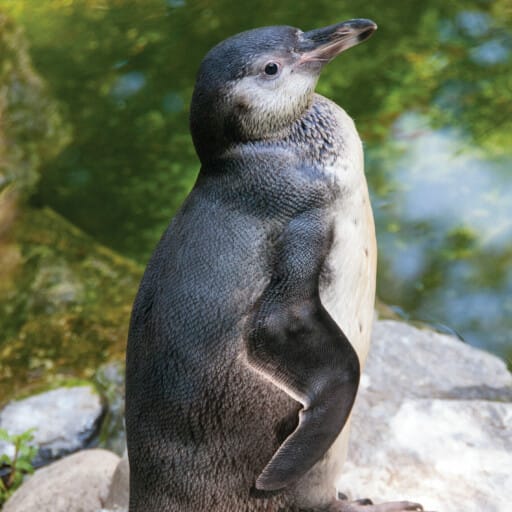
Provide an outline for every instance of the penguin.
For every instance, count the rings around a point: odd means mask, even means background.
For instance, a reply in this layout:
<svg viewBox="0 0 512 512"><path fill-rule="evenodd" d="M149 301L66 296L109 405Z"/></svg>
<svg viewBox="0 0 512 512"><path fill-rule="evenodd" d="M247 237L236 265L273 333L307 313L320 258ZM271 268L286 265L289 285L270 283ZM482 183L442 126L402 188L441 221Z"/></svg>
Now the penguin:
<svg viewBox="0 0 512 512"><path fill-rule="evenodd" d="M314 92L321 69L339 53L369 38L378 26L371 20L356 19L305 32L289 26L266 27L242 32L218 44L206 55L199 69L190 108L191 135L201 166L195 185L163 235L148 264L133 307L128 339L126 377L126 422L130 475L130 512L401 512L423 509L419 504L404 501L375 505L368 500L351 501L337 498L335 486L347 451L350 414L369 347L374 308L377 253L373 217L364 173L362 145L352 119L338 105Z"/></svg>

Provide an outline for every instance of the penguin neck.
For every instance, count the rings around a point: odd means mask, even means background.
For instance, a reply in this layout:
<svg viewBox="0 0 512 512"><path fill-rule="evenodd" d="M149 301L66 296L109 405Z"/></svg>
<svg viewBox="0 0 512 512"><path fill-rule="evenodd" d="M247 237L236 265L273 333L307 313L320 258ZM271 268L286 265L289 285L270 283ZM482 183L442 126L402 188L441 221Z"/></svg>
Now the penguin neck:
<svg viewBox="0 0 512 512"><path fill-rule="evenodd" d="M329 165L336 159L341 143L336 117L332 110L338 107L321 95L314 94L301 115L280 127L265 133L258 137L252 137L246 140L226 137L221 131L213 131L209 137L204 137L200 146L196 142L196 149L204 168L207 168L216 161L242 157L248 154L253 155L258 152L270 149L278 149L293 153L304 161L319 164Z"/></svg>
<svg viewBox="0 0 512 512"><path fill-rule="evenodd" d="M294 148L303 162L315 165L327 166L333 165L339 155L343 144L341 127L336 111L339 107L323 96L315 94L309 107L300 118L289 126L284 136L280 137L273 143L282 144Z"/></svg>

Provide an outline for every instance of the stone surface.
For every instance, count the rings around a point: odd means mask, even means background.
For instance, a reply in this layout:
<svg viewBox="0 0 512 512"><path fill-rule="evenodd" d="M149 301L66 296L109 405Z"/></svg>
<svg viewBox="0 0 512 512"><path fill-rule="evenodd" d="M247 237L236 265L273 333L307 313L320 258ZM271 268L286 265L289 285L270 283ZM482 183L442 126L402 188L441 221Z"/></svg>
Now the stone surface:
<svg viewBox="0 0 512 512"><path fill-rule="evenodd" d="M340 490L352 497L370 497L377 501L404 499L421 502L427 510L442 512L508 512L511 508L508 502L512 492L512 377L500 359L471 347L454 338L393 321L378 321L374 329L373 344L353 414L351 442L343 475L338 484Z"/></svg>
<svg viewBox="0 0 512 512"><path fill-rule="evenodd" d="M388 400L400 401L401 397L457 398L501 400L512 401L512 376L507 370L505 363L495 356L472 347L451 336L440 334L430 330L422 330L402 322L387 320L376 321L374 326L372 345L362 384L374 396L381 395Z"/></svg>
<svg viewBox="0 0 512 512"><path fill-rule="evenodd" d="M129 465L127 456L125 455L118 464L113 475L109 493L105 502L106 509L115 510L124 510L128 508L129 502Z"/></svg>
<svg viewBox="0 0 512 512"><path fill-rule="evenodd" d="M82 451L65 458L39 470L22 485L9 500L4 507L3 512L95 512L102 507L107 495L112 475L119 461L119 456L104 450L95 449Z"/></svg>
<svg viewBox="0 0 512 512"><path fill-rule="evenodd" d="M40 462L57 458L63 455L80 449L87 445L98 431L99 423L104 409L99 396L92 386L65 387L35 395L25 399L9 403L0 413L0 427L5 429L11 434L19 434L34 427L34 444L39 447L39 456ZM0 453L6 453L12 457L15 448L6 442L0 446Z"/></svg>
<svg viewBox="0 0 512 512"><path fill-rule="evenodd" d="M102 246L54 212L46 208L38 210L24 206L9 230L12 268L4 278L5 261L1 258L6 248L0 243L0 323L3 337L0 341L0 405L21 394L25 395L34 387L54 387L71 371L74 376L88 380L93 377L98 367L108 360L124 358L129 316L142 270L139 266Z"/></svg>

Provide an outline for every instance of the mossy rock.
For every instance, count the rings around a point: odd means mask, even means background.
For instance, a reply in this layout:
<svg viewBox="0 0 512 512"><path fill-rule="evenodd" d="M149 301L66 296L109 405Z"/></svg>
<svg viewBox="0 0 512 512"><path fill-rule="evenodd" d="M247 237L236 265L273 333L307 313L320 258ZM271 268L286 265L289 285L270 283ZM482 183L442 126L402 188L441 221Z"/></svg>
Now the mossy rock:
<svg viewBox="0 0 512 512"><path fill-rule="evenodd" d="M1 403L33 386L49 385L56 380L71 376L88 378L92 376L99 365L105 361L123 358L131 307L142 272L140 267L99 244L50 209L25 208L19 215L10 231L9 242L4 244L0 252L0 265L9 268L9 272L3 275L0 287L0 323L2 330L0 341L0 398Z"/></svg>

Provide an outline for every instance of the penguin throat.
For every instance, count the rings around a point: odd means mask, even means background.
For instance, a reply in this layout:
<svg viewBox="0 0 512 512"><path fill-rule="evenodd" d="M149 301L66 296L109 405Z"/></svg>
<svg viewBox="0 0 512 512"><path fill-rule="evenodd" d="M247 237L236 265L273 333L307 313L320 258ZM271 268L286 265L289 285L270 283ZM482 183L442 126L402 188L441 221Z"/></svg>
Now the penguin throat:
<svg viewBox="0 0 512 512"><path fill-rule="evenodd" d="M275 104L271 104L267 105L261 104L256 105L242 101L238 101L232 110L232 114L227 116L224 131L227 140L237 143L242 142L250 142L262 140L277 139L283 138L289 131L292 125L298 121L301 117L311 106L313 99L313 94L301 96L293 104L289 102L281 108L276 108Z"/></svg>
<svg viewBox="0 0 512 512"><path fill-rule="evenodd" d="M195 91L191 107L190 123L192 136L197 153L202 163L216 159L234 145L263 141L268 141L285 139L292 130L294 125L308 112L314 102L314 88L315 82L312 81L310 87L302 89L302 94L296 94L292 96L275 94L262 94L258 97L248 94L240 94L240 87L237 94L232 90L223 90L223 94L213 94L209 91L201 90Z"/></svg>

